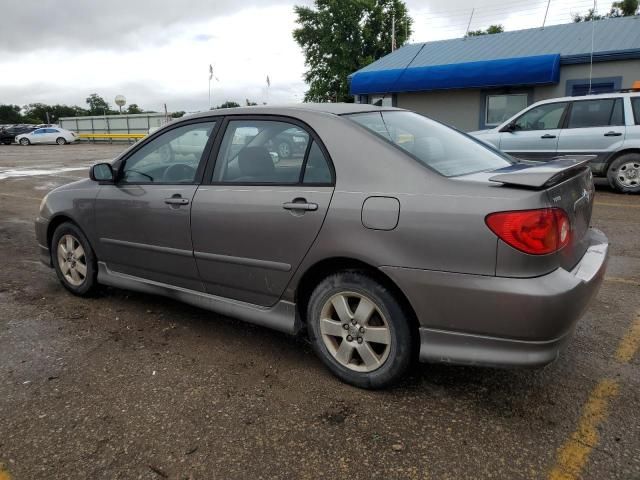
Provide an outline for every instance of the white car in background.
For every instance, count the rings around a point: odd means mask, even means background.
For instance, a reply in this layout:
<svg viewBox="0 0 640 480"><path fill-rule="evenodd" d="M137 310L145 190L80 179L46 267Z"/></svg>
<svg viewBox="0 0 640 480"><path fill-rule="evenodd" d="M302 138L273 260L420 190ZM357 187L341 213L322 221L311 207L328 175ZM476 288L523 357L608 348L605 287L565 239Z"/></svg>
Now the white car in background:
<svg viewBox="0 0 640 480"><path fill-rule="evenodd" d="M75 142L78 138L75 132L74 132L57 127L58 128L39 128L29 133L22 134L16 136L16 141L21 145L26 146L32 144L55 144L62 145Z"/></svg>

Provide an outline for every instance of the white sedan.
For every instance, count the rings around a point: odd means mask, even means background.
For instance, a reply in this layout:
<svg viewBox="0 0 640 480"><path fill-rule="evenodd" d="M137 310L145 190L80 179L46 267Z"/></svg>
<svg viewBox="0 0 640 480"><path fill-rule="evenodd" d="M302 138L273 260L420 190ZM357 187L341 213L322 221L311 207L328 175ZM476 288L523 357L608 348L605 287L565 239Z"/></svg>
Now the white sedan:
<svg viewBox="0 0 640 480"><path fill-rule="evenodd" d="M77 134L71 131L60 128L40 128L28 133L27 133L16 136L16 141L21 145L26 146L32 144L55 144L62 145L75 142L78 139Z"/></svg>

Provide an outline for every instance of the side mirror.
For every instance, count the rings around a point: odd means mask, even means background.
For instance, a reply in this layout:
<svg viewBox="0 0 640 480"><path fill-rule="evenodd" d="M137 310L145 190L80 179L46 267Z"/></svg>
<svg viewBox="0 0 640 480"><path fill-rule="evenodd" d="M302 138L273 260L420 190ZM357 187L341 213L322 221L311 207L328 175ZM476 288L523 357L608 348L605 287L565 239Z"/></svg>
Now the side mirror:
<svg viewBox="0 0 640 480"><path fill-rule="evenodd" d="M90 169L89 175L91 180L103 183L113 183L114 179L114 174L113 169L110 163L99 163L92 166Z"/></svg>
<svg viewBox="0 0 640 480"><path fill-rule="evenodd" d="M511 133L516 130L516 126L514 122L511 122L504 126L498 131L501 132L509 132Z"/></svg>

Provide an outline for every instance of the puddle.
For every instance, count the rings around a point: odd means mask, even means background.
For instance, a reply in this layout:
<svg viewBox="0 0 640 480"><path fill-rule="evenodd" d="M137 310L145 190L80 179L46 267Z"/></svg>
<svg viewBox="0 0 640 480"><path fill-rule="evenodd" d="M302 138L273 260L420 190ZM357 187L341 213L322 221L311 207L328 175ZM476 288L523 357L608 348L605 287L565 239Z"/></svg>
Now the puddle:
<svg viewBox="0 0 640 480"><path fill-rule="evenodd" d="M68 172L84 170L88 170L89 165L77 167L59 167L44 169L46 168L14 168L4 169L0 168L0 180L11 178L36 176L53 175Z"/></svg>

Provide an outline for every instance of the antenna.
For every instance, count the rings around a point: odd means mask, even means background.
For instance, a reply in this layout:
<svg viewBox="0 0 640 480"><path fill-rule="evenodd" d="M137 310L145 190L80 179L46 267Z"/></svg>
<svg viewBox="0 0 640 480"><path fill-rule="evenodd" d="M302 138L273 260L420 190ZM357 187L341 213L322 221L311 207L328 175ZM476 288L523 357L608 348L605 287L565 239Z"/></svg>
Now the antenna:
<svg viewBox="0 0 640 480"><path fill-rule="evenodd" d="M389 93L393 91L393 89L409 67L425 47L426 43L423 43L416 53L400 73L388 90L384 93L382 98L374 103L375 106L382 106L383 102L387 95Z"/></svg>
<svg viewBox="0 0 640 480"><path fill-rule="evenodd" d="M547 17L550 4L551 0L548 0L547 5L545 12L544 18L543 20L542 29L544 29L546 23L546 19Z"/></svg>
<svg viewBox="0 0 640 480"><path fill-rule="evenodd" d="M467 28L465 34L465 38L468 35L471 23L474 13L475 8L472 8L472 9L469 20Z"/></svg>

